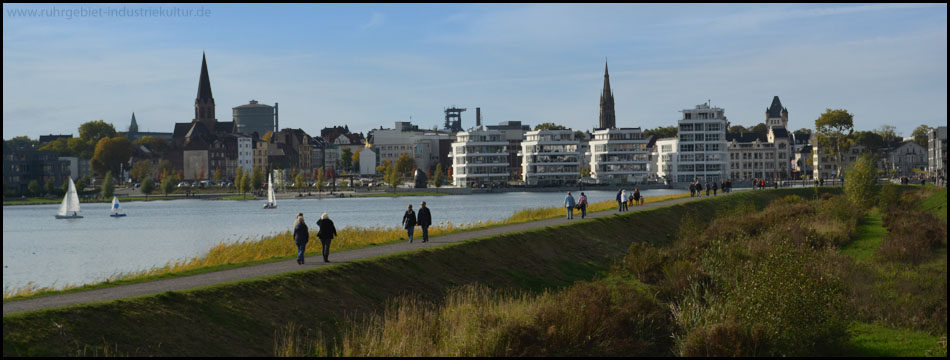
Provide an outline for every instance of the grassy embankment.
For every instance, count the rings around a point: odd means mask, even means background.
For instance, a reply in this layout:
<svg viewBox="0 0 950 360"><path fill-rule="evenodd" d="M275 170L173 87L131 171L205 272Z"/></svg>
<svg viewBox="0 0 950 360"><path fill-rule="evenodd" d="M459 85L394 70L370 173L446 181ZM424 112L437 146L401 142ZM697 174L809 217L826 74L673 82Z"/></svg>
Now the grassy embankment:
<svg viewBox="0 0 950 360"><path fill-rule="evenodd" d="M344 323L335 333L302 336L297 323L289 323L274 336L276 355L422 356L441 355L553 355L557 356L590 355L781 356L785 355L946 356L946 222L934 221L933 215L912 209L920 202L921 192L906 194L898 204L896 192L892 207L882 209L891 232L875 229L880 212L872 212L864 225L857 226L864 214L841 197L824 196L820 201L806 201L796 196L787 197L762 210L760 205L749 203L705 209L695 203L674 236L665 241L634 242L627 257L603 279L576 284L564 290L539 295L496 293L475 287L464 287L450 292L444 305L426 303L413 297L398 298L383 314ZM922 203L946 203L945 189Z"/></svg>
<svg viewBox="0 0 950 360"><path fill-rule="evenodd" d="M17 300L38 296L48 296L67 292L84 291L94 289L196 274L295 258L297 249L293 242L291 232L287 231L276 235L227 243L221 242L212 248L205 254L191 259L174 262L137 272L116 274L103 281L79 285L67 285L60 288L40 287L32 283L20 288L4 289L3 301ZM355 249L398 242L405 240L405 230L398 227L366 227L346 226L338 231L338 236L331 244L331 252ZM510 217L504 220L461 224L454 224L450 222L435 224L430 228L429 233L433 237L448 234L552 218L563 216L563 209L556 207L530 208L517 211ZM612 209L616 206L612 200L589 204L589 211L594 212ZM684 197L689 194L657 196L648 199L651 203ZM318 246L312 246L317 252L309 252L306 256L314 256L320 254ZM311 229L311 238L315 238L317 229Z"/></svg>
<svg viewBox="0 0 950 360"><path fill-rule="evenodd" d="M291 321L298 323L301 334L322 330L331 331L348 316L378 312L385 309L389 299L412 293L424 301L443 301L447 289L472 284L498 289L528 289L536 291L567 286L577 280L589 280L620 258L632 241L660 241L678 225L685 203L645 211L574 222L569 224L470 240L428 249L423 249L250 280L234 282L190 290L4 316L4 355L79 355L103 354L107 347L111 354L140 355L274 355L274 333ZM712 199L687 203L714 203ZM750 196L736 193L735 198Z"/></svg>

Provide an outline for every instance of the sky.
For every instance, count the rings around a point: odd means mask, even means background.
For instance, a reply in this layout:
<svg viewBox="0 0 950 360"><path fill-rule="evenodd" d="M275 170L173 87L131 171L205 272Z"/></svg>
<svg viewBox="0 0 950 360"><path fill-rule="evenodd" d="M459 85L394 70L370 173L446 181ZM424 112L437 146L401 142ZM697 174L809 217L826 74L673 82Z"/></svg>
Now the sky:
<svg viewBox="0 0 950 360"><path fill-rule="evenodd" d="M682 110L706 103L723 108L732 125L750 126L765 121L765 111L776 94L789 111L789 129L810 128L827 108L849 110L854 116L855 130L872 130L888 124L907 137L918 125L947 126L947 4L290 4L271 5L179 4L3 4L3 137L77 133L80 123L101 119L126 132L134 111L140 131L171 132L175 123L192 121L202 53L206 54L218 121L231 121L231 108L255 100L265 104L280 103L280 127L301 128L313 136L324 127L348 125L351 131L362 132L409 120L423 128L442 127L445 107L464 107L463 128L475 126L475 108L480 106L484 125L516 120L532 126L548 121L583 131L597 126L605 60L609 66L618 127L652 128L675 125Z"/></svg>

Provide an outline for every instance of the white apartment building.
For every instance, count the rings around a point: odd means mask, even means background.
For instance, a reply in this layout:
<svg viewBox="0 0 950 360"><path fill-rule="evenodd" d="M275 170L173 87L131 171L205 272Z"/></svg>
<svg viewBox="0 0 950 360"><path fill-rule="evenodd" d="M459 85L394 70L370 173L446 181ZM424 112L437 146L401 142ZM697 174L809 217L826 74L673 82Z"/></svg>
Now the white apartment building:
<svg viewBox="0 0 950 360"><path fill-rule="evenodd" d="M245 171L253 171L254 159L253 138L246 136L237 136L238 151L237 162L237 166Z"/></svg>
<svg viewBox="0 0 950 360"><path fill-rule="evenodd" d="M947 157L947 126L942 126L932 129L928 133L928 170L932 176L941 177L941 176L945 179L947 176L947 167L946 163Z"/></svg>
<svg viewBox="0 0 950 360"><path fill-rule="evenodd" d="M373 129L369 137L373 146L379 154L379 164L386 160L395 163L399 156L404 152L413 158L417 167L426 171L430 168L434 168L443 157L445 161L444 168L452 161L448 158L449 146L454 138L450 133L428 130L421 130L407 122L396 122L395 129Z"/></svg>
<svg viewBox="0 0 950 360"><path fill-rule="evenodd" d="M508 165L508 155L507 148L508 142L501 131L495 130L485 130L481 128L475 128L456 133L456 141L451 144L452 176L455 185L463 187L471 187L480 184L490 184L501 185L507 183L509 178Z"/></svg>
<svg viewBox="0 0 950 360"><path fill-rule="evenodd" d="M704 182L718 182L727 176L728 162L726 135L728 121L722 108L711 107L707 104L701 104L692 109L681 110L683 115L679 122L678 136L679 154L676 170L676 182L682 183L697 180Z"/></svg>
<svg viewBox="0 0 950 360"><path fill-rule="evenodd" d="M565 130L540 130L530 131L525 134L525 139L522 143L521 157L522 161L522 180L529 185L548 185L571 184L576 183L580 177L580 169L584 153L579 152L579 143L571 129Z"/></svg>
<svg viewBox="0 0 950 360"><path fill-rule="evenodd" d="M654 149L656 161L656 168L655 166L656 175L662 182L668 184L676 182L676 172L678 156L678 138L664 138L657 140Z"/></svg>
<svg viewBox="0 0 950 360"><path fill-rule="evenodd" d="M645 182L650 174L650 159L648 147L649 138L644 138L640 128L609 128L597 130L593 133L594 138L590 142L591 160L591 176L600 182Z"/></svg>

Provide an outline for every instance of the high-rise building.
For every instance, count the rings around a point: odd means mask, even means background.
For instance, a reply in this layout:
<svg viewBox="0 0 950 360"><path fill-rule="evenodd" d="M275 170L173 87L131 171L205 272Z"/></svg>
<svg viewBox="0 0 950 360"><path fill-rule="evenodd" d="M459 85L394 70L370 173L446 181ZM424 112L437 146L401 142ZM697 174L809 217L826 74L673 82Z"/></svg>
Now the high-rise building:
<svg viewBox="0 0 950 360"><path fill-rule="evenodd" d="M712 107L708 103L698 105L693 109L682 109L683 116L679 121L678 138L679 151L676 171L677 177L676 182L682 183L698 180L704 183L718 182L726 178L728 163L726 137L726 130L728 126L728 121L722 108Z"/></svg>
<svg viewBox="0 0 950 360"><path fill-rule="evenodd" d="M257 132L257 138L261 138L267 133L275 129L275 114L274 107L269 105L259 103L255 100L250 100L248 104L243 105L232 108L234 125L236 133L244 134L250 136Z"/></svg>
<svg viewBox="0 0 950 360"><path fill-rule="evenodd" d="M641 182L646 181L650 174L649 167L650 163L648 145L650 137L644 137L640 128L612 128L593 131L594 139L590 141L591 151L591 177L600 181L615 181L620 182L624 181Z"/></svg>
<svg viewBox="0 0 950 360"><path fill-rule="evenodd" d="M605 63L604 85L600 101L600 116L598 129L608 129L616 127L616 118L614 106L614 97L610 87L609 78L609 74L606 61Z"/></svg>
<svg viewBox="0 0 950 360"><path fill-rule="evenodd" d="M506 184L509 178L508 165L508 153L506 149L508 142L500 130L485 130L480 127L456 133L456 142L451 143L452 171L452 176L455 186L472 187L479 184L501 185Z"/></svg>
<svg viewBox="0 0 950 360"><path fill-rule="evenodd" d="M946 163L947 157L947 126L935 127L928 132L928 171L930 171L932 176L941 177L946 180L947 174L947 167Z"/></svg>
<svg viewBox="0 0 950 360"><path fill-rule="evenodd" d="M579 143L571 129L563 130L540 130L530 131L525 134L525 140L521 142L522 150L522 180L529 185L552 185L573 184L577 182L580 176L580 168L583 157L578 148Z"/></svg>

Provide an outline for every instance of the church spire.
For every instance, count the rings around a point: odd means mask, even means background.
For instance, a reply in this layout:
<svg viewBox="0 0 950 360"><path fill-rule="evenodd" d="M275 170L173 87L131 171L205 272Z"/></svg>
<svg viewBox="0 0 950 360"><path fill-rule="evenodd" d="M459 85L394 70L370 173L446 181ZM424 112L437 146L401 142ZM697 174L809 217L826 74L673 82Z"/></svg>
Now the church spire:
<svg viewBox="0 0 950 360"><path fill-rule="evenodd" d="M614 106L614 99L609 82L609 73L606 59L605 61L605 65L604 86L601 97L600 104L600 115L599 128L603 129L616 128L616 122Z"/></svg>
<svg viewBox="0 0 950 360"><path fill-rule="evenodd" d="M132 114L131 123L129 127L129 133L137 133L138 131L138 127L135 116L134 111Z"/></svg>
<svg viewBox="0 0 950 360"><path fill-rule="evenodd" d="M208 130L214 130L215 116L215 104L213 100L205 53L202 54L202 64L198 87L197 96L195 102L195 115L194 122L200 122L205 124Z"/></svg>

